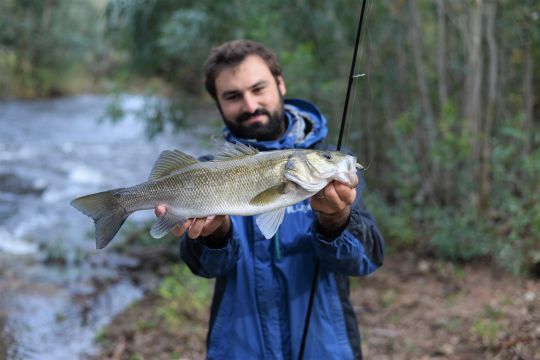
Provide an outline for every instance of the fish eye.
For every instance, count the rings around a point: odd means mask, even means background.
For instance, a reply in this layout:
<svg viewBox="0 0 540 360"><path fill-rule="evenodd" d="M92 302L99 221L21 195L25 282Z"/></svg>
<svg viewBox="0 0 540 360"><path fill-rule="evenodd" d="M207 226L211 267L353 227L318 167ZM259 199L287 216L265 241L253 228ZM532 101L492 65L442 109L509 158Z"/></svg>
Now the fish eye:
<svg viewBox="0 0 540 360"><path fill-rule="evenodd" d="M322 153L322 155L325 159L330 160L332 159L332 155L329 153Z"/></svg>

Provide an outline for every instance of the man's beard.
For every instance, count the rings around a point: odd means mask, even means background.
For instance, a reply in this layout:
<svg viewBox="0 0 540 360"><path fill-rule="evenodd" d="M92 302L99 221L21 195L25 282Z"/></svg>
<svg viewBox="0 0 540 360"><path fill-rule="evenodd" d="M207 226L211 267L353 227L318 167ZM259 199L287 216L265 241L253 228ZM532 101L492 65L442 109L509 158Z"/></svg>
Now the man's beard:
<svg viewBox="0 0 540 360"><path fill-rule="evenodd" d="M285 122L284 117L283 102L281 101L280 106L275 111L271 112L263 108L256 109L253 113L245 112L240 114L234 121L230 121L224 118L227 127L234 136L238 138L249 139L254 139L261 141L277 140L284 130ZM253 116L264 115L268 117L268 122L264 124L256 122L248 126L242 124Z"/></svg>

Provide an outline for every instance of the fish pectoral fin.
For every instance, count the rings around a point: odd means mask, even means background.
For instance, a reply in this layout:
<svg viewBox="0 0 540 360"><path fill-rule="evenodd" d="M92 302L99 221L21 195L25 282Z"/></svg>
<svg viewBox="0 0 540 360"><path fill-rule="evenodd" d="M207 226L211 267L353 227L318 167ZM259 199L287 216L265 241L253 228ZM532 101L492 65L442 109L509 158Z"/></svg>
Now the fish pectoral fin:
<svg viewBox="0 0 540 360"><path fill-rule="evenodd" d="M285 212L285 208L281 208L270 212L263 213L256 216L256 222L259 228L266 239L272 238L278 230L279 226L283 221Z"/></svg>
<svg viewBox="0 0 540 360"><path fill-rule="evenodd" d="M239 158L249 156L258 155L259 151L251 146L243 144L239 142L235 143L230 142L226 142L226 143L222 145L218 152L215 156L214 161L225 161Z"/></svg>
<svg viewBox="0 0 540 360"><path fill-rule="evenodd" d="M151 228L150 233L151 236L156 239L159 239L163 237L171 230L177 225L179 225L186 221L186 218L175 213L168 208L166 214L158 218L158 219Z"/></svg>
<svg viewBox="0 0 540 360"><path fill-rule="evenodd" d="M263 191L251 199L249 203L253 205L265 205L269 203L274 202L282 196L296 189L296 185L288 181L269 188Z"/></svg>
<svg viewBox="0 0 540 360"><path fill-rule="evenodd" d="M161 178L170 174L178 170L198 162L193 156L186 154L178 150L164 150L155 162L149 177L149 180L153 180Z"/></svg>

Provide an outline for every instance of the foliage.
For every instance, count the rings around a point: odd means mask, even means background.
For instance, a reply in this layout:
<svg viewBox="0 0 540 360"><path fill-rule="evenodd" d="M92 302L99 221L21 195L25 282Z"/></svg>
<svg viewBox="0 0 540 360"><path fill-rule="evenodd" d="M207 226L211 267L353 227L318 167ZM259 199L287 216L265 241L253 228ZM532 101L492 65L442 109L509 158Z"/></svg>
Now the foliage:
<svg viewBox="0 0 540 360"><path fill-rule="evenodd" d="M72 83L81 72L91 76L99 73L101 60L108 51L100 35L104 28L104 22L99 20L99 8L97 4L89 0L82 1L56 0L51 1L29 0L22 1L7 0L0 2L0 96L9 94L33 96L55 95L64 92L68 84L76 87L81 85Z"/></svg>
<svg viewBox="0 0 540 360"><path fill-rule="evenodd" d="M364 201L367 207L372 213L377 220L377 224L384 236L390 250L398 250L413 247L416 243L417 237L417 233L414 227L415 222L411 206L406 211L407 205L398 206L392 204L381 196L378 192L367 192L364 196Z"/></svg>
<svg viewBox="0 0 540 360"><path fill-rule="evenodd" d="M478 218L474 212L469 209L454 210L433 208L428 215L431 219L430 223L431 243L436 253L439 257L451 260L472 260L481 257L492 255L490 252L496 249L493 245L493 240L490 236L485 222Z"/></svg>
<svg viewBox="0 0 540 360"><path fill-rule="evenodd" d="M388 205L389 200L371 195L368 201L392 247L426 245L420 239L430 239L426 250L432 249L437 256L453 260L472 260L479 257L491 257L503 267L521 276L539 262L538 258L540 222L540 178L540 148L529 154L524 150L524 140L528 135L521 125L524 117L518 116L499 129L494 139L492 166L492 187L498 190L491 193L492 210L486 214L478 213L472 202L470 182L467 178L472 171L469 155L469 148L466 133L457 137L445 130L457 124L453 111L448 104L446 115L439 118L437 125L442 134L450 134L439 138L430 157L448 171L446 177L450 185L444 194L450 195L435 202L422 199L419 193L422 189L422 179L418 165L423 156L414 146L413 123L410 115L404 114L394 123L395 138L406 142L390 150L390 161L396 171L387 181L393 205Z"/></svg>
<svg viewBox="0 0 540 360"><path fill-rule="evenodd" d="M500 244L496 259L515 273L521 274L534 265L540 263L538 256L538 249L540 249L540 214L540 148L536 148L531 154L524 150L524 140L529 134L518 124L522 122L522 117L518 116L500 129L500 135L496 139L493 160L495 164L493 176L494 180L494 188L506 190L494 193L494 214L493 219L495 232Z"/></svg>
<svg viewBox="0 0 540 360"><path fill-rule="evenodd" d="M144 121L145 125L145 133L148 138L151 139L158 134L164 132L166 128L171 124L176 131L182 127L186 122L184 114L188 102L179 100L168 100L159 96L148 87L145 92L144 100L142 108L136 110L126 109L121 105L125 103L123 100L124 94L117 90L111 93L111 99L106 108L104 113L99 119L99 121L110 121L114 123L122 120L128 116Z"/></svg>
<svg viewBox="0 0 540 360"><path fill-rule="evenodd" d="M472 335L477 337L484 346L493 346L501 335L508 332L507 326L503 323L504 315L501 311L487 304L484 308L483 314L478 318L476 320L472 326L471 331Z"/></svg>
<svg viewBox="0 0 540 360"><path fill-rule="evenodd" d="M213 289L211 280L206 279L193 275L186 265L180 264L173 267L171 275L165 278L160 285L158 292L161 297L166 300L158 311L172 328L179 328L186 320L198 314L205 313L209 307L211 296Z"/></svg>

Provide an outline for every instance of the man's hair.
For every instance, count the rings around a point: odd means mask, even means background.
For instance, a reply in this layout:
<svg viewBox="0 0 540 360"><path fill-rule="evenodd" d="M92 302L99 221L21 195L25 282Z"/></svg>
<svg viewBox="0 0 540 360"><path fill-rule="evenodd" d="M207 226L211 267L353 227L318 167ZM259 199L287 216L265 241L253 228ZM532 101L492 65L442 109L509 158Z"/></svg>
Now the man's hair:
<svg viewBox="0 0 540 360"><path fill-rule="evenodd" d="M274 52L266 48L261 44L257 42L249 40L233 40L213 48L205 65L205 88L212 97L217 101L217 94L215 81L220 72L227 67L233 67L241 63L248 55L256 55L263 59L272 74L275 78L282 75L281 67Z"/></svg>

